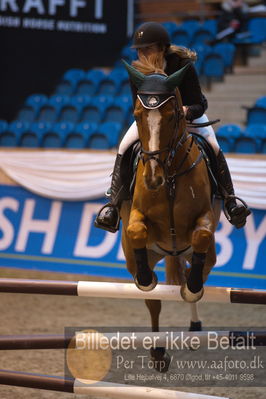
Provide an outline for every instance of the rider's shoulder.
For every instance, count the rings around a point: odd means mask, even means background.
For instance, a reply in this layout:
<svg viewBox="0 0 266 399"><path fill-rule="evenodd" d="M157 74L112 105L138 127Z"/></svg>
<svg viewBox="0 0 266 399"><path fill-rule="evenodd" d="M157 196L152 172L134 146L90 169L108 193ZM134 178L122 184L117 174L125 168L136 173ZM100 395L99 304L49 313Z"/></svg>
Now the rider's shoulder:
<svg viewBox="0 0 266 399"><path fill-rule="evenodd" d="M181 58L180 63L180 67L184 67L185 65L189 64L193 66L193 61L189 58Z"/></svg>
<svg viewBox="0 0 266 399"><path fill-rule="evenodd" d="M185 58L181 57L175 52L173 52L168 54L167 53L166 60L168 68L170 68L172 73L177 70L182 68L183 67L188 64L190 64L192 65L193 63L191 59L187 57Z"/></svg>

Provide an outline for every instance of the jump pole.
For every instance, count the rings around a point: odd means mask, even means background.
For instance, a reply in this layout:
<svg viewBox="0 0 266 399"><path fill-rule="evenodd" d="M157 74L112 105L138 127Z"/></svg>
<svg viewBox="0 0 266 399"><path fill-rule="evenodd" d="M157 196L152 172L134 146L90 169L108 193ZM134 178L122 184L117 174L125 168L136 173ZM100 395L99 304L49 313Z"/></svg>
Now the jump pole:
<svg viewBox="0 0 266 399"><path fill-rule="evenodd" d="M187 350L194 346L193 339L197 338L197 343L200 348L205 348L212 344L214 339L218 346L221 341L223 345L228 341L228 345L232 347L241 340L241 346L251 347L266 346L266 331L202 331L196 332L180 331L176 332L172 331L166 331L164 332L129 332L97 333L98 332L84 333L82 331L80 337L78 332L74 336L56 335L14 335L0 336L0 350L16 350L39 349L66 349L85 348L94 350L101 347L101 338L104 338L104 346L107 338L111 349L114 344L121 348L125 345L129 348L145 348L145 340L149 337L149 345L156 347L164 346L166 349ZM175 346L170 346L172 342L187 342L183 347L178 343L178 348Z"/></svg>
<svg viewBox="0 0 266 399"><path fill-rule="evenodd" d="M81 394L94 395L98 397L112 399L230 399L228 398L199 394L189 393L164 389L148 387L134 386L103 382L95 382L90 380L68 379L61 377L42 375L37 374L16 372L7 370L0 370L0 384L5 385L40 389L73 393L74 394Z"/></svg>
<svg viewBox="0 0 266 399"><path fill-rule="evenodd" d="M183 301L180 292L180 286L172 285L165 285L159 284L151 291L147 292L139 290L134 284L128 283L105 282L83 281L40 280L17 279L4 278L0 280L0 292L35 294L60 295L66 295L88 297L97 297L126 299L157 299L169 301ZM266 290L239 289L222 287L210 287L207 286L200 302L236 303L249 304L266 304Z"/></svg>

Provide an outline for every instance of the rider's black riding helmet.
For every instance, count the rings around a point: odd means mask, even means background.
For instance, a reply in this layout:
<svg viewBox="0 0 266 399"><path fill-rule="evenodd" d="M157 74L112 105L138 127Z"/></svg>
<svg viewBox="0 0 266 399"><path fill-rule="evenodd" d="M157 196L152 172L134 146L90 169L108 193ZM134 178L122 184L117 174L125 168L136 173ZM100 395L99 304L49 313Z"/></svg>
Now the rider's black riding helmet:
<svg viewBox="0 0 266 399"><path fill-rule="evenodd" d="M166 29L160 24L156 22L145 22L138 27L134 34L132 48L137 48L135 49L146 47L155 44L164 45L162 46L169 47L170 45L170 37Z"/></svg>

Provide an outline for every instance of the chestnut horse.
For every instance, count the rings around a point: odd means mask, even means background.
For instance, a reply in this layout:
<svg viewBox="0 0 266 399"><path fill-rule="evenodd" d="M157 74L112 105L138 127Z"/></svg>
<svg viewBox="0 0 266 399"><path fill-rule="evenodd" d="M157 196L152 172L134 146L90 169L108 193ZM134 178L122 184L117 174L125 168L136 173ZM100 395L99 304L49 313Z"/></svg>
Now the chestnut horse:
<svg viewBox="0 0 266 399"><path fill-rule="evenodd" d="M152 72L146 75L125 63L131 82L137 87L137 98L134 111L141 145L141 157L137 169L135 189L132 201L124 201L121 211L121 216L123 224L122 243L128 269L140 289L148 291L156 287L157 279L153 270L157 262L166 256L166 279L168 284L180 284L182 298L189 303L197 302L203 295L203 284L216 261L214 233L220 213L220 207L214 212L211 195L211 190L207 168L200 150L192 135L188 133L180 94L178 88L186 72L187 66L168 77L164 73ZM160 300L145 300L151 315L153 331L159 331ZM190 268L185 267L184 259L190 263Z"/></svg>

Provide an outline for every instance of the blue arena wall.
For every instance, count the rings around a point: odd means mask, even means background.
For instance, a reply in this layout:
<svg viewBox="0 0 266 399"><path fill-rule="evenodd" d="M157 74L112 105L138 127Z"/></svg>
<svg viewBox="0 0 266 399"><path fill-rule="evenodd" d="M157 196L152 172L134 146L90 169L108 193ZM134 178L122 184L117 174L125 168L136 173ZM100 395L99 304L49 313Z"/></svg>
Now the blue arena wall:
<svg viewBox="0 0 266 399"><path fill-rule="evenodd" d="M95 201L77 202L65 202L47 199L36 195L18 186L1 185L0 204L0 266L7 267L85 274L97 277L128 279L132 278L126 268L123 252L121 246L121 233L112 234L95 228L93 222L96 213L104 199ZM238 230L234 229L222 215L216 235L217 251L218 257L217 264L208 279L207 285L262 289L266 287L265 255L266 251L266 212L262 210L254 210L244 229ZM162 262L155 267L160 281L164 281L164 264Z"/></svg>

